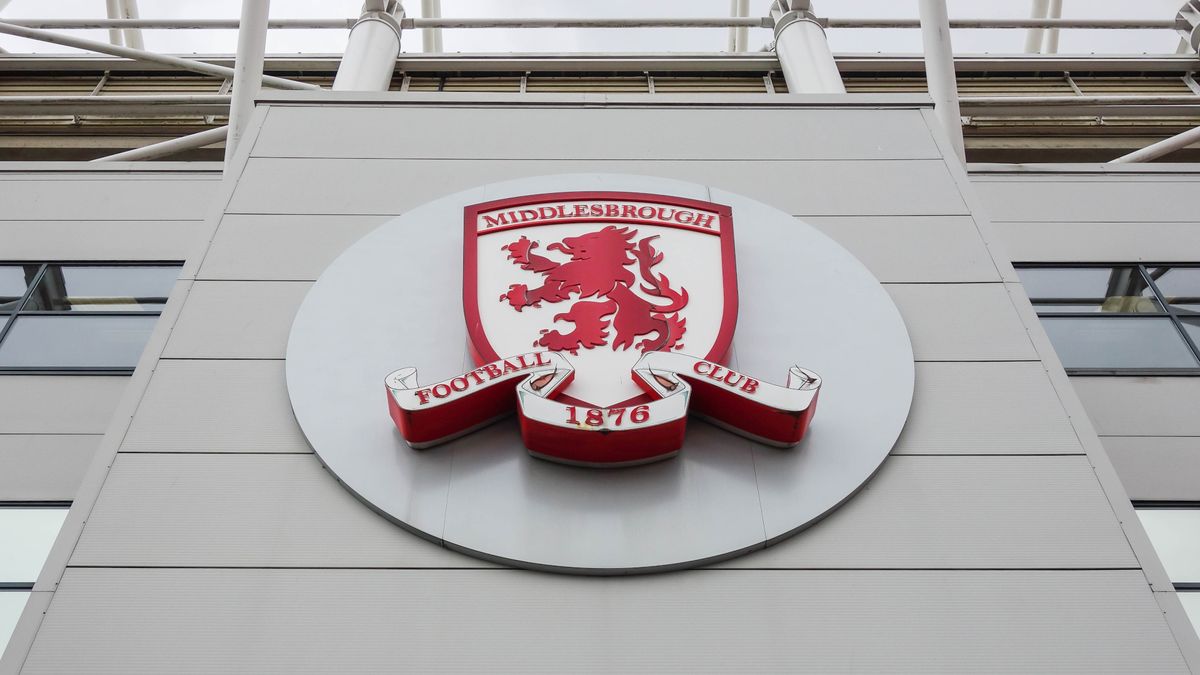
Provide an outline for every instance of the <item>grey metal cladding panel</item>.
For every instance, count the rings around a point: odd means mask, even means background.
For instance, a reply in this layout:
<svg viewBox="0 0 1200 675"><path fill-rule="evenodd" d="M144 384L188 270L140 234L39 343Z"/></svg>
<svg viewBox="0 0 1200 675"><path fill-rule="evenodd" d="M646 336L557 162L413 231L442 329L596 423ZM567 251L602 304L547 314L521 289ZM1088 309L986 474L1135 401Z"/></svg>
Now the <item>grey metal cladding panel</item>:
<svg viewBox="0 0 1200 675"><path fill-rule="evenodd" d="M912 341L914 356L917 360L962 361L977 360L1038 360L1037 354L1003 284L999 283L977 284L890 284L885 287L900 311Z"/></svg>
<svg viewBox="0 0 1200 675"><path fill-rule="evenodd" d="M970 217L817 217L805 219L850 250L883 282L977 282L1000 281L999 275ZM227 215L222 221L199 272L200 279L277 280L314 280L348 246L389 219L383 216ZM277 255L281 241L289 242L288 256Z"/></svg>
<svg viewBox="0 0 1200 675"><path fill-rule="evenodd" d="M4 241L3 256L5 260L183 260L198 251L205 228L202 220L177 220L173 221L0 221L0 241Z"/></svg>
<svg viewBox="0 0 1200 675"><path fill-rule="evenodd" d="M1022 457L891 457L862 492L810 529L764 550L723 563L721 567L754 568L1005 568L1134 567L1138 565L1085 455Z"/></svg>
<svg viewBox="0 0 1200 675"><path fill-rule="evenodd" d="M87 672L129 675L184 671L197 673L516 672L815 672L961 673L970 672L1186 673L1186 666L1140 571L698 571L633 578L584 578L506 570L143 570L74 568L66 571L25 664L24 674Z"/></svg>
<svg viewBox="0 0 1200 675"><path fill-rule="evenodd" d="M804 219L838 242L852 253L882 282L982 282L1000 281L1001 277L971 217L943 216L920 217L812 217Z"/></svg>
<svg viewBox="0 0 1200 675"><path fill-rule="evenodd" d="M291 325L300 304L311 286L310 282L239 282L199 281L194 283L164 350L163 358L182 357L207 358L283 358Z"/></svg>
<svg viewBox="0 0 1200 675"><path fill-rule="evenodd" d="M1200 416L1197 412L1197 403L1200 399L1200 378L1176 377L1074 377L1070 380L1100 436L1200 436Z"/></svg>
<svg viewBox="0 0 1200 675"><path fill-rule="evenodd" d="M0 204L4 205L0 220L193 220L203 218L220 185L219 179L151 176L133 174L124 176L85 177L77 179L32 177L0 178Z"/></svg>
<svg viewBox="0 0 1200 675"><path fill-rule="evenodd" d="M0 375L0 410L4 411L0 418L0 434L104 434L128 380L126 376L92 376Z"/></svg>
<svg viewBox="0 0 1200 675"><path fill-rule="evenodd" d="M386 216L234 215L225 215L222 220L198 272L199 279L280 280L315 281L328 265L350 245L388 220ZM287 255L278 255L282 241L287 243Z"/></svg>
<svg viewBox="0 0 1200 675"><path fill-rule="evenodd" d="M1131 222L1196 222L1194 195L1200 190L1200 179L1148 179L1137 176L1117 176L1089 179L1069 176L1050 177L1033 180L975 180L974 186L992 221Z"/></svg>
<svg viewBox="0 0 1200 675"><path fill-rule="evenodd" d="M101 439L101 435L0 435L0 501L72 501Z"/></svg>
<svg viewBox="0 0 1200 675"><path fill-rule="evenodd" d="M400 529L369 510L322 470L316 458L308 455L120 454L69 564L77 566L182 567L481 567L487 564L449 551ZM867 489L817 526L764 552L752 553L723 566L778 568L1126 568L1138 566L1084 456L1051 457L896 457L889 459Z"/></svg>
<svg viewBox="0 0 1200 675"><path fill-rule="evenodd" d="M258 158L248 162L229 205L227 213L270 214L345 214L380 215L397 214L438 197L479 185L512 178L563 173L626 173L667 177L706 184L742 194L801 216L842 215L968 215L967 209L944 163L939 160L831 161L772 161L490 160L395 160Z"/></svg>
<svg viewBox="0 0 1200 675"><path fill-rule="evenodd" d="M310 287L308 282L202 281L194 285L168 342L164 356L170 358L284 358L288 333L298 307ZM917 360L1036 360L1037 356L1002 284L938 284L888 285L887 290L894 298L908 327Z"/></svg>
<svg viewBox="0 0 1200 675"><path fill-rule="evenodd" d="M255 157L511 159L888 159L936 158L941 157L919 110L744 109L664 108L492 108L482 111L476 108L289 106L272 106L251 153ZM761 130L762 138L747 137L747 130ZM820 133L801 133L803 129L820 129Z"/></svg>
<svg viewBox="0 0 1200 675"><path fill-rule="evenodd" d="M1084 452L1041 362L926 363L916 363L916 384L910 417L892 453L898 454L1079 454Z"/></svg>
<svg viewBox="0 0 1200 675"><path fill-rule="evenodd" d="M292 414L287 394L282 361L160 360L157 366L121 447L121 451L232 452L312 452Z"/></svg>
<svg viewBox="0 0 1200 675"><path fill-rule="evenodd" d="M69 563L73 565L132 566L363 567L492 567L487 563L448 550L408 532L370 510L337 482L312 455L120 453Z"/></svg>
<svg viewBox="0 0 1200 675"><path fill-rule="evenodd" d="M1105 449L1116 470L1125 489L1132 500L1147 500L1200 501L1200 441L1200 437L1151 437L1147 436L1125 437L1108 436L1101 439Z"/></svg>
<svg viewBox="0 0 1200 675"><path fill-rule="evenodd" d="M1033 362L917 363L916 388L911 416L893 452L897 454L1077 454L1083 451L1040 363ZM121 450L126 451L177 452L311 452L291 412L285 385L282 361L228 360L164 360L159 363Z"/></svg>
<svg viewBox="0 0 1200 675"><path fill-rule="evenodd" d="M1068 262L1193 261L1200 260L1200 227L1194 222L1117 223L1023 222L995 223L995 228L1011 260L1027 262Z"/></svg>

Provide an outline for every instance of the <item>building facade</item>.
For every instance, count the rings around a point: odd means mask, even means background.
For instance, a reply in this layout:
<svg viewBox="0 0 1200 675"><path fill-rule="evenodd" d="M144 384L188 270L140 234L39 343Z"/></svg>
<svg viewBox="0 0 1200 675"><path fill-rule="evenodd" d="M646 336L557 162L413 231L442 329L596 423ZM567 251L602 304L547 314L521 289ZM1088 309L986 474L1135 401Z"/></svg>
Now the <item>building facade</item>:
<svg viewBox="0 0 1200 675"><path fill-rule="evenodd" d="M135 128L127 117L27 108L6 116L9 161L0 165L4 332L0 339L0 517L27 552L12 556L0 594L16 621L0 670L25 673L496 671L793 672L1188 672L1200 669L1200 643L1187 615L1199 616L1200 426L1194 407L1200 388L1200 231L1195 208L1200 176L1187 149L1171 163L1115 165L1094 163L1196 122L1198 103L1130 105L964 102L968 163L960 161L922 91L923 81L903 59L841 59L849 95L788 94L767 53L717 58L417 58L399 61L391 92L262 92L235 155L223 170L210 149L193 151L192 161L87 163L86 159L177 123L193 130L220 123L220 111L185 106ZM506 179L570 173L634 174L707 184L769 204L819 229L862 261L898 306L912 341L916 378L911 414L888 459L861 492L814 526L759 551L697 569L648 575L599 577L516 570L447 549L396 526L353 497L319 462L292 415L284 374L287 340L295 312L314 282L342 251L385 222L439 196ZM1086 58L1052 68L1047 56L1010 64L1016 74L997 78L986 64L963 64L959 87L1048 87L1050 80L1191 91L1194 54L1131 64ZM123 76L113 62L0 58L9 87ZM321 64L279 61L272 72L321 80ZM178 73L132 70L124 76L157 83L188 81ZM834 282L796 293L838 294Z"/></svg>

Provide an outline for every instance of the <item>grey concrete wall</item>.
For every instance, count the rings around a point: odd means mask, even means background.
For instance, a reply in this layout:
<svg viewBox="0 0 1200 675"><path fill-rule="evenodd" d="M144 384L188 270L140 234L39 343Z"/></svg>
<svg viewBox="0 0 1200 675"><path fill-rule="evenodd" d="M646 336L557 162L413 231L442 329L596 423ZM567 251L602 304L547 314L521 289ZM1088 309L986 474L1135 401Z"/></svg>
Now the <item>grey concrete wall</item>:
<svg viewBox="0 0 1200 675"><path fill-rule="evenodd" d="M943 149L919 105L831 110L792 98L792 106L648 107L601 97L565 97L557 107L471 109L425 105L411 96L412 105L262 105L210 225L211 243L190 264L132 384L140 389L117 414L129 422L103 439L112 467L88 476L89 508L74 514L37 589L47 613L24 623L33 643L18 656L25 673L493 671L1055 672L1186 672L1183 655L1157 595L1164 577L1118 510L1128 499L1097 465L1095 436L1046 348L1007 262L996 254L961 167L942 159ZM340 487L313 456L291 414L282 375L287 328L306 289L338 252L391 215L461 188L520 176L579 171L630 172L696 181L747 194L805 219L847 246L885 283L909 326L918 363L914 411L893 455L861 494L813 528L762 552L705 569L629 579L591 579L505 570L440 548L385 522Z"/></svg>
<svg viewBox="0 0 1200 675"><path fill-rule="evenodd" d="M980 167L971 178L1011 259L1016 262L1200 263L1200 220L1196 206L1200 188L1200 171L1177 165L1108 167L1102 165L1049 167ZM1130 497L1137 500L1200 500L1200 415L1195 414L1200 396L1200 377L1076 377L1071 380L1089 414Z"/></svg>

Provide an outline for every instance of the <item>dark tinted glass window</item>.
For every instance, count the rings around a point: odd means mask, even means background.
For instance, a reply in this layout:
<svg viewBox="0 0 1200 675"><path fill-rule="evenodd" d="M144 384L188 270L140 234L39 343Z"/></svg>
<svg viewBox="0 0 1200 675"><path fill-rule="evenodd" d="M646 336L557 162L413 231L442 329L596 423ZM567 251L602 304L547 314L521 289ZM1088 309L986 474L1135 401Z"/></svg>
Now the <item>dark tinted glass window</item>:
<svg viewBox="0 0 1200 675"><path fill-rule="evenodd" d="M0 264L0 372L127 372L134 368L158 317L177 279L180 267L176 264L37 263L33 264Z"/></svg>
<svg viewBox="0 0 1200 675"><path fill-rule="evenodd" d="M1059 267L1041 266L1018 267L1017 272L1064 366L1076 374L1120 374L1123 370L1130 374L1153 374L1200 375L1200 266L1174 265L1112 265Z"/></svg>
<svg viewBox="0 0 1200 675"><path fill-rule="evenodd" d="M1124 318L1072 318L1051 317L1041 320L1065 368L1095 369L1116 368L1142 369L1161 368L1190 368L1200 366L1195 357L1170 320L1164 317L1155 317L1147 320Z"/></svg>
<svg viewBox="0 0 1200 675"><path fill-rule="evenodd" d="M1151 313L1160 312L1161 308L1140 270L1135 267L1114 267L1110 268L1037 268L1019 269L1018 273L1026 290L1038 311L1096 313Z"/></svg>
<svg viewBox="0 0 1200 675"><path fill-rule="evenodd" d="M41 265L0 265L0 313L16 311L16 305L25 294L29 285L34 279Z"/></svg>
<svg viewBox="0 0 1200 675"><path fill-rule="evenodd" d="M57 316L21 315L17 317L14 324L0 345L0 367L36 368L40 369L88 367L101 368L134 368L158 316Z"/></svg>
<svg viewBox="0 0 1200 675"><path fill-rule="evenodd" d="M1181 323L1185 331L1194 343L1200 345L1200 317L1181 317Z"/></svg>
<svg viewBox="0 0 1200 675"><path fill-rule="evenodd" d="M1148 271L1165 300L1172 309L1181 313L1200 314L1200 268L1166 267L1149 267Z"/></svg>
<svg viewBox="0 0 1200 675"><path fill-rule="evenodd" d="M27 305L22 309L26 311L68 311L85 312L108 311L160 311L178 275L179 268L175 266L80 266L48 265Z"/></svg>

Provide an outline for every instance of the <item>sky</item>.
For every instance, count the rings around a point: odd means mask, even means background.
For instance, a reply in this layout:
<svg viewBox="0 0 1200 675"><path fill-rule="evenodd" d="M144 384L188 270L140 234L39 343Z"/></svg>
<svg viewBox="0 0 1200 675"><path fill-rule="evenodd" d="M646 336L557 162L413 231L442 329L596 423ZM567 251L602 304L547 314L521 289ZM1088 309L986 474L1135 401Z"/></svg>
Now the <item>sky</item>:
<svg viewBox="0 0 1200 675"><path fill-rule="evenodd" d="M653 29L468 29L444 31L443 44L445 52L716 52L726 49L727 29ZM445 17L600 17L728 16L729 0L442 0L442 12ZM1070 30L1061 32L1059 53L1174 54L1180 40L1174 30L1108 31ZM1173 19L1184 0L1063 0L1063 18ZM920 53L920 35L918 30L859 29L832 29L828 32L831 46L836 53ZM233 53L236 49L236 30L156 30L143 32L147 50L183 54ZM0 12L0 21L9 18L104 18L105 0L12 0ZM342 53L346 40L347 30L271 30L266 48L269 54ZM138 0L141 18L238 18L240 0ZM813 0L817 15L839 18L870 17L918 17L918 0ZM1024 30L955 30L952 38L956 53L1016 53L1024 50ZM362 0L274 0L271 4L271 18L344 18L358 15ZM1031 0L947 0L951 18L1028 17ZM0 34L0 47L15 53L76 51L65 47ZM402 52L422 52L420 31L406 31L402 40ZM769 29L750 29L751 49L756 49L773 39ZM765 16L771 0L750 0L751 16ZM107 31L69 31L73 34L107 42ZM420 16L420 0L405 0L410 16Z"/></svg>

